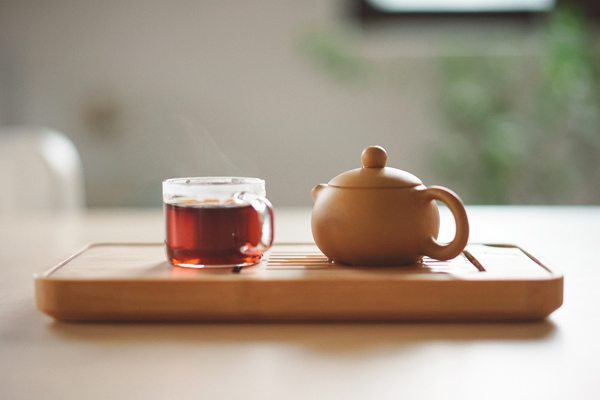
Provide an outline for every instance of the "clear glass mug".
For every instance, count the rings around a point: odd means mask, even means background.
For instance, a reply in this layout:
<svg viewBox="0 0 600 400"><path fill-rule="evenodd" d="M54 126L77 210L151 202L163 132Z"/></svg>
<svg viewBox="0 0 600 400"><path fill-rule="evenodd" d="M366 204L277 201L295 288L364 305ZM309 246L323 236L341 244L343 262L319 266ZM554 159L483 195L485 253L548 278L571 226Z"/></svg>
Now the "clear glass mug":
<svg viewBox="0 0 600 400"><path fill-rule="evenodd" d="M241 267L253 265L260 262L265 251L272 246L274 235L274 220L272 204L266 199L265 181L257 178L231 177L192 177L169 179L162 182L165 223L165 247L168 260L174 266L199 268L216 267Z"/></svg>

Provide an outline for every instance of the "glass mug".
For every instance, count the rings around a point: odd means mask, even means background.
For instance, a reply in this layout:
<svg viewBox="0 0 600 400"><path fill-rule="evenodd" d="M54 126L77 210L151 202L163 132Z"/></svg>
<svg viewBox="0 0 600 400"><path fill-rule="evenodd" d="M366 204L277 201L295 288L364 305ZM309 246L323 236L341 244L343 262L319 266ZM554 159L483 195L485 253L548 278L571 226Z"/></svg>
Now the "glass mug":
<svg viewBox="0 0 600 400"><path fill-rule="evenodd" d="M229 177L194 177L169 179L162 182L165 223L165 247L168 260L174 266L199 268L216 267L242 267L260 263L264 252L272 246L274 234L274 221L272 205L266 198L265 181L257 178Z"/></svg>

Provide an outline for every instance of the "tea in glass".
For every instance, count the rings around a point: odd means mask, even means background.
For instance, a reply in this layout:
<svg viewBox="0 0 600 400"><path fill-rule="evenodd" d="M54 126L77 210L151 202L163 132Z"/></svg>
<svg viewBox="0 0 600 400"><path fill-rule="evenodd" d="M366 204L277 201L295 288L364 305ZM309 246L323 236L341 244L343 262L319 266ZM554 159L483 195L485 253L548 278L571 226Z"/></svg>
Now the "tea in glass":
<svg viewBox="0 0 600 400"><path fill-rule="evenodd" d="M264 181L254 178L182 178L163 181L163 195L166 233L165 240L166 255L170 263L177 266L201 268L210 267L245 266L256 264L261 261L264 252L271 246L273 239L273 217L272 206L264 196Z"/></svg>

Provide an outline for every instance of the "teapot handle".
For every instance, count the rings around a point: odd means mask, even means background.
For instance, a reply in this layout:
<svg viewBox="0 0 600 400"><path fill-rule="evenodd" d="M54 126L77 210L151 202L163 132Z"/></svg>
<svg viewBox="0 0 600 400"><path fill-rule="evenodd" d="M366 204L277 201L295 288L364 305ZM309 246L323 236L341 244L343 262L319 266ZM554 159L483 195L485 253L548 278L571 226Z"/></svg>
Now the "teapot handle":
<svg viewBox="0 0 600 400"><path fill-rule="evenodd" d="M456 227L456 231L454 239L449 244L439 244L435 238L431 237L429 242L425 245L424 254L429 257L439 260L448 260L457 257L463 251L467 244L469 235L469 225L467 215L462 201L455 192L441 186L431 186L423 191L425 198L429 201L438 200L446 204L454 216Z"/></svg>

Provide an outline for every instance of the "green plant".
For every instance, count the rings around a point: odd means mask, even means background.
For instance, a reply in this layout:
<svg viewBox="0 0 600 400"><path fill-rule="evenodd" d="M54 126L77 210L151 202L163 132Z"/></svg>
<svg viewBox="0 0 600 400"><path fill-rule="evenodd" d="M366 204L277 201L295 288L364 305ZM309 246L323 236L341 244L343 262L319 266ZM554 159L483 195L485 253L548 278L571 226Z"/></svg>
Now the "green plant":
<svg viewBox="0 0 600 400"><path fill-rule="evenodd" d="M496 56L448 57L441 60L443 74L441 104L443 124L449 128L448 138L439 153L436 169L454 186L458 187L466 202L487 204L492 203L584 204L600 202L600 110L600 76L597 57L592 44L593 35L584 14L575 6L562 6L551 14L546 26L545 47L540 55L504 57Z"/></svg>

